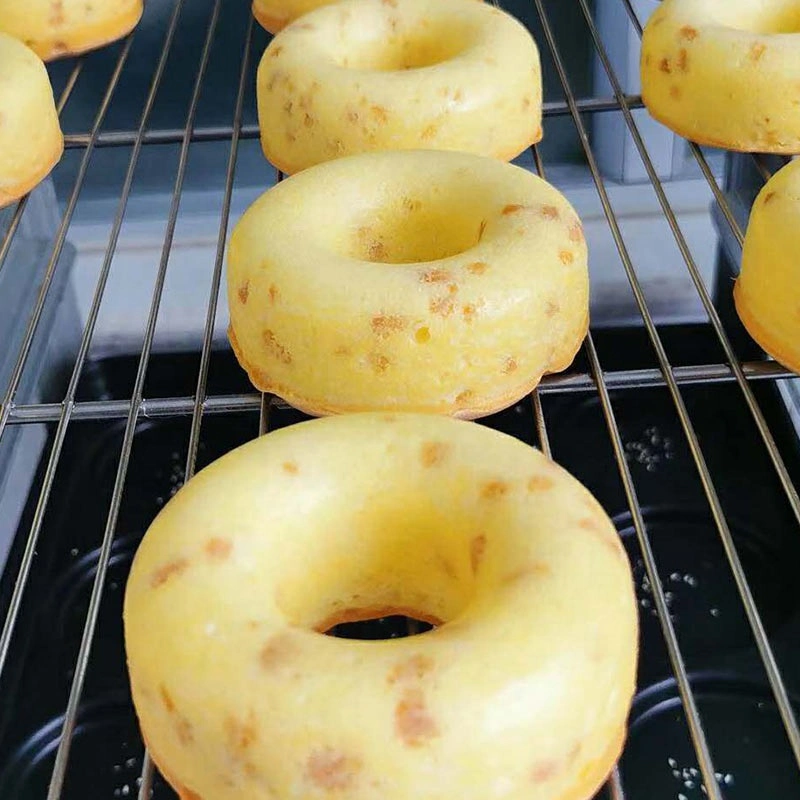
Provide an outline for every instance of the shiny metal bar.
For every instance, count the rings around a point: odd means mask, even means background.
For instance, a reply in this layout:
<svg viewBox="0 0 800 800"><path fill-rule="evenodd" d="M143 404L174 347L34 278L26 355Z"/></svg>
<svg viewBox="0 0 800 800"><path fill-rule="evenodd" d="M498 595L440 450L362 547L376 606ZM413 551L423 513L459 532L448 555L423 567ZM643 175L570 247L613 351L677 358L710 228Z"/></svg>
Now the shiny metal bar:
<svg viewBox="0 0 800 800"><path fill-rule="evenodd" d="M3 240L0 244L0 272L2 272L8 253L28 202L29 195L25 195L18 202L8 228L3 236ZM73 68L57 103L57 111L60 117L68 101L76 84L84 64L83 60L79 60ZM86 134L87 147L92 138L91 134Z"/></svg>
<svg viewBox="0 0 800 800"><path fill-rule="evenodd" d="M797 521L800 525L800 498L757 401L744 376L735 353L704 283L639 131L630 109L626 107L621 87L591 14L587 0L578 0L599 56L621 106L622 112L669 225L712 325L722 346L770 457ZM677 386L673 381L669 385L723 543L729 563L751 627L796 760L800 767L800 727L793 711L788 693L760 616L701 448Z"/></svg>
<svg viewBox="0 0 800 800"><path fill-rule="evenodd" d="M58 422L35 511L0 638L0 675L2 675L37 545L68 427L74 413L77 388L90 345L118 241L142 146L141 135L134 146L104 259L64 400L59 406ZM178 20L179 2L170 24L162 53L152 81L139 126L139 133L143 134L146 129L166 65L167 55L171 46Z"/></svg>
<svg viewBox="0 0 800 800"><path fill-rule="evenodd" d="M220 13L222 0L215 0L201 54L195 83L187 116L186 135L182 143L162 253L146 326L139 364L133 390L134 401L127 419L113 491L79 652L77 658L61 735L46 800L58 800L62 792L80 700L84 684L105 582L137 421L136 407L141 401L167 270L179 212L191 141L191 134Z"/></svg>
<svg viewBox="0 0 800 800"><path fill-rule="evenodd" d="M724 800L715 778L715 771L707 739L693 694L688 674L669 612L635 488L625 458L620 434L591 333L586 337L586 349L599 394L640 547L646 571L651 582L659 621L678 688L692 741L709 797L713 800ZM574 104L574 95L542 0L533 0L543 27L546 40L587 159L609 226L665 377L674 386L676 403L679 413L683 410L682 419L688 420L662 344L643 294L590 144L588 134L579 111Z"/></svg>

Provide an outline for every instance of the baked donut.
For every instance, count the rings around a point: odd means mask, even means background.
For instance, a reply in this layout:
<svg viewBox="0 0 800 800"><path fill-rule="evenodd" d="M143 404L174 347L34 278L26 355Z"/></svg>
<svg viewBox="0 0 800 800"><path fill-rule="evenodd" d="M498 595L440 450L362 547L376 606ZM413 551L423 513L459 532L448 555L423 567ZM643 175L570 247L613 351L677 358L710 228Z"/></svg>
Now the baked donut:
<svg viewBox="0 0 800 800"><path fill-rule="evenodd" d="M29 192L45 178L60 159L64 148L64 143L50 81L45 67L39 57L22 43L8 35L0 33L0 208L6 206Z"/></svg>
<svg viewBox="0 0 800 800"><path fill-rule="evenodd" d="M87 2L83 0L0 0L0 30L22 40L44 60L79 54L97 48L114 41L129 33L139 21L143 12L143 0L104 0L100 2Z"/></svg>
<svg viewBox="0 0 800 800"><path fill-rule="evenodd" d="M663 0L646 25L642 43L641 66L642 98L650 114L678 134L700 144L746 152L800 153L800 104L797 99L800 76L800 11L800 0Z"/></svg>
<svg viewBox="0 0 800 800"><path fill-rule="evenodd" d="M268 46L258 70L257 91L262 147L267 158L287 175L323 161L365 151L425 148L471 152L510 161L542 136L541 77L538 49L524 26L503 11L476 0L347 0L312 11L277 35Z"/></svg>
<svg viewBox="0 0 800 800"><path fill-rule="evenodd" d="M638 623L630 566L612 523L588 490L537 450L486 427L430 415L344 415L293 425L246 444L199 473L169 502L150 527L136 555L126 588L124 618L130 680L140 724L154 761L185 800L313 800L346 797L352 800L487 800L583 800L591 797L620 752L635 681ZM415 637L364 642L319 635L339 623L398 614L429 621L438 627Z"/></svg>
<svg viewBox="0 0 800 800"><path fill-rule="evenodd" d="M800 236L800 161L793 161L774 175L760 192L752 208L743 249L740 275L734 287L735 305L740 318L750 334L766 352L786 367L800 373Z"/></svg>
<svg viewBox="0 0 800 800"><path fill-rule="evenodd" d="M586 247L580 222L569 202L553 187L522 168L471 154L429 151L396 151L352 156L313 167L278 184L253 204L236 226L230 241L227 276L231 345L254 385L313 415L389 409L478 417L507 407L534 389L544 373L561 371L571 363L587 331L589 290Z"/></svg>
<svg viewBox="0 0 800 800"><path fill-rule="evenodd" d="M253 0L252 8L254 17L268 32L275 34L296 19L321 6L329 4L336 0L292 0L288 2L284 0Z"/></svg>

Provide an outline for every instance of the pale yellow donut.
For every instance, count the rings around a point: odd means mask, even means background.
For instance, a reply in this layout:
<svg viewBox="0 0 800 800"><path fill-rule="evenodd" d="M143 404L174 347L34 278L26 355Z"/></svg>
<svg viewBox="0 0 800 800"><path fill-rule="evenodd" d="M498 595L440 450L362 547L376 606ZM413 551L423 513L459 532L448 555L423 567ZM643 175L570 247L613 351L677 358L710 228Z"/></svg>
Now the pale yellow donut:
<svg viewBox="0 0 800 800"><path fill-rule="evenodd" d="M239 221L231 237L227 271L231 343L253 383L311 414L390 409L452 414L471 419L504 408L534 389L544 373L563 370L571 363L587 331L589 290L586 247L580 222L569 202L553 187L520 167L469 154L429 151L400 151L357 155L319 165L283 181L260 198Z"/></svg>
<svg viewBox="0 0 800 800"><path fill-rule="evenodd" d="M597 502L574 478L528 445L482 426L434 416L361 414L310 421L272 433L227 455L192 479L156 518L138 550L125 591L125 637L134 703L154 760L184 797L206 800L453 800L587 800L605 778L621 748L635 680L638 622L630 567L616 530ZM398 613L442 623L434 631L401 640L356 641L320 635L336 623Z"/></svg>
<svg viewBox="0 0 800 800"><path fill-rule="evenodd" d="M0 0L0 30L23 41L45 60L83 53L114 41L129 33L136 26L143 12L143 0L97 0L90 2L83 0Z"/></svg>
<svg viewBox="0 0 800 800"><path fill-rule="evenodd" d="M269 45L258 70L257 94L262 146L268 159L285 173L292 173L323 161L365 151L423 148L472 152L509 161L541 138L541 76L538 49L525 27L504 12L476 0L347 0L312 11L277 35Z"/></svg>
<svg viewBox="0 0 800 800"><path fill-rule="evenodd" d="M800 153L800 100L800 0L664 0L646 24L642 45L641 75L643 100L651 115L679 134L698 143L732 150L783 153Z"/></svg>
<svg viewBox="0 0 800 800"><path fill-rule="evenodd" d="M751 335L765 351L786 367L800 373L800 161L795 161L776 173L763 188L753 205L744 243L740 276L735 284L734 296L738 314Z"/></svg>
<svg viewBox="0 0 800 800"><path fill-rule="evenodd" d="M0 32L0 208L6 206L29 192L48 175L63 153L64 142L50 82L45 66L37 55L15 39Z"/></svg>

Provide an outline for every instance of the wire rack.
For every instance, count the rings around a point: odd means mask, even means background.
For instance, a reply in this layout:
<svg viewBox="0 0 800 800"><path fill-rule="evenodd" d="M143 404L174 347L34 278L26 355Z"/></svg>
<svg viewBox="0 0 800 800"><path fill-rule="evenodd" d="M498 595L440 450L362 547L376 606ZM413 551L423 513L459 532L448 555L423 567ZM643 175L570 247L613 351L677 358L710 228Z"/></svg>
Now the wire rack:
<svg viewBox="0 0 800 800"><path fill-rule="evenodd" d="M204 415L249 411L260 413L260 431L266 431L276 399L252 393L208 394L207 381L240 143L258 137L258 127L242 123L248 81L254 68L252 21L245 32L234 114L229 125L196 126L198 107L223 4L216 0L209 17L184 126L176 129L150 129L151 116L173 43L179 32L184 0L176 0L164 34L163 44L136 130L104 131L103 126L110 104L128 62L134 35L121 45L90 131L68 133L65 146L80 153L79 165L5 393L0 399L0 438L14 426L45 422L55 424L32 520L24 532L24 551L0 635L0 675L7 661L69 425L78 420L124 419L124 434L99 559L47 797L56 800L61 796L119 515L137 424L145 417L191 416L185 477L194 474ZM584 352L588 369L547 377L529 402L541 450L550 455L550 440L541 395L577 392L594 393L599 400L666 647L707 796L721 800L724 796L692 685L670 614L665 590L616 417L612 392L664 387L668 392L696 469L795 760L800 764L800 730L787 687L762 621L712 475L683 395L685 385L727 382L736 386L796 522L800 525L800 498L751 383L791 378L791 374L773 361L740 361L706 287L668 195L646 147L633 111L642 107L640 97L624 93L587 0L573 0L587 27L594 51L612 86L612 97L579 98L570 84L562 52L545 0L531 0L544 36L539 45L544 59L550 59L561 83L563 100L545 103L544 118L568 117L575 126L611 236L618 251L657 364L648 369L604 371L592 332L586 337ZM620 111L725 359L719 363L674 367L650 309L591 144L588 127L592 114ZM169 212L131 396L122 400L76 400L124 222L142 149L153 144L180 145ZM177 224L191 145L211 141L230 143L216 249L195 392L190 396L145 398L145 383ZM19 404L16 399L93 155L99 148L131 147L129 163L88 314L63 400L57 403ZM744 231L700 148L690 144L691 154L708 184L734 240L741 245ZM27 197L17 204L0 245L1 272L27 208ZM90 61L75 61L57 104L63 113ZM139 791L140 800L151 797L153 764L145 757ZM618 770L613 771L606 791L617 800L626 796ZM639 35L642 27L630 0L619 0ZM537 172L547 178L547 170L538 148L532 153ZM758 161L761 176L768 179L769 171Z"/></svg>

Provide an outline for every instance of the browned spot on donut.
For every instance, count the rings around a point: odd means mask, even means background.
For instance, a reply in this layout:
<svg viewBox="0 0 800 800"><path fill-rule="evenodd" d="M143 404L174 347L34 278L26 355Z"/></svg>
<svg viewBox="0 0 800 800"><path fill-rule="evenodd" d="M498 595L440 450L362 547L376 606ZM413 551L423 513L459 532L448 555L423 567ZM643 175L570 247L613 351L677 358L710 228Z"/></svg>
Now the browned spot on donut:
<svg viewBox="0 0 800 800"><path fill-rule="evenodd" d="M555 485L555 481L547 476L541 475L535 475L528 479L526 486L527 486L528 491L533 492L545 491L553 489Z"/></svg>
<svg viewBox="0 0 800 800"><path fill-rule="evenodd" d="M535 562L515 570L505 575L501 581L505 584L512 584L522 580L531 579L540 579L552 575L552 570L547 564L540 562Z"/></svg>
<svg viewBox="0 0 800 800"><path fill-rule="evenodd" d="M578 526L586 530L594 531L599 532L605 532L604 528L598 521L598 520L592 517L586 517L588 518L583 518L578 521Z"/></svg>
<svg viewBox="0 0 800 800"><path fill-rule="evenodd" d="M287 100L284 104L283 108L284 112L288 115L291 115L293 107L293 101L289 100Z"/></svg>
<svg viewBox="0 0 800 800"><path fill-rule="evenodd" d="M662 58L659 64L659 70L667 74L671 74L672 71L670 59L665 57L666 58Z"/></svg>
<svg viewBox="0 0 800 800"><path fill-rule="evenodd" d="M153 572L150 579L151 588L157 588L165 584L168 580L181 574L186 570L189 565L188 559L184 558L179 558L166 563Z"/></svg>
<svg viewBox="0 0 800 800"><path fill-rule="evenodd" d="M293 29L296 30L300 29L303 30L315 30L315 27L312 23L305 23L297 24L293 25Z"/></svg>
<svg viewBox="0 0 800 800"><path fill-rule="evenodd" d="M348 121L354 124L359 122L359 115L357 111L352 109L348 109L346 113L346 117Z"/></svg>
<svg viewBox="0 0 800 800"><path fill-rule="evenodd" d="M559 761L555 759L548 759L537 763L531 770L531 780L535 783L542 783L555 777L559 770Z"/></svg>
<svg viewBox="0 0 800 800"><path fill-rule="evenodd" d="M467 304L462 307L462 314L465 322L469 324L472 323L477 313L477 310L475 304Z"/></svg>
<svg viewBox="0 0 800 800"><path fill-rule="evenodd" d="M509 204L502 209L501 214L505 216L510 214L517 213L527 207L519 204Z"/></svg>
<svg viewBox="0 0 800 800"><path fill-rule="evenodd" d="M563 250L559 252L559 259L565 266L574 262L574 255L571 251Z"/></svg>
<svg viewBox="0 0 800 800"><path fill-rule="evenodd" d="M650 53L647 53L644 57L644 62L645 66L649 66L651 62L651 57Z"/></svg>
<svg viewBox="0 0 800 800"><path fill-rule="evenodd" d="M51 4L49 21L52 26L59 27L64 24L65 19L63 7L63 0L52 0Z"/></svg>
<svg viewBox="0 0 800 800"><path fill-rule="evenodd" d="M350 347L343 345L341 345L336 347L334 351L334 355L344 357L352 355L352 351Z"/></svg>
<svg viewBox="0 0 800 800"><path fill-rule="evenodd" d="M584 235L582 226L580 222L577 220L570 224L569 229L569 237L570 241L575 242L582 242L584 239Z"/></svg>
<svg viewBox="0 0 800 800"><path fill-rule="evenodd" d="M508 357L504 363L503 370L503 374L510 374L516 371L518 367L517 361L513 357Z"/></svg>
<svg viewBox="0 0 800 800"><path fill-rule="evenodd" d="M438 727L435 720L427 708L423 693L417 689L409 689L405 693L395 709L395 730L397 735L406 746L415 747L422 746L428 739L438 736Z"/></svg>
<svg viewBox="0 0 800 800"><path fill-rule="evenodd" d="M552 220L559 219L560 215L558 208L552 205L544 205L541 209L541 215L546 219Z"/></svg>
<svg viewBox="0 0 800 800"><path fill-rule="evenodd" d="M306 776L310 783L326 791L343 791L353 788L358 772L362 769L360 759L348 756L340 751L330 747L325 747L314 751L310 754L306 763Z"/></svg>
<svg viewBox="0 0 800 800"><path fill-rule="evenodd" d="M380 374L385 373L391 363L385 355L378 353L369 353L368 359L374 371Z"/></svg>
<svg viewBox="0 0 800 800"><path fill-rule="evenodd" d="M292 651L292 647L287 636L279 634L274 636L266 642L259 652L259 662L261 667L266 670L272 670L284 664L288 659Z"/></svg>
<svg viewBox="0 0 800 800"><path fill-rule="evenodd" d="M430 124L424 128L421 134L421 138L424 142L432 139L437 135L438 129L436 125Z"/></svg>
<svg viewBox="0 0 800 800"><path fill-rule="evenodd" d="M227 716L224 723L228 748L235 754L241 754L253 745L258 737L258 732L254 713L251 710L246 721L241 720L231 715Z"/></svg>
<svg viewBox="0 0 800 800"><path fill-rule="evenodd" d="M466 270L472 274L480 275L485 273L488 268L488 264L481 261L470 263L466 268Z"/></svg>
<svg viewBox="0 0 800 800"><path fill-rule="evenodd" d="M386 338L392 334L404 330L407 326L407 322L403 317L395 315L385 315L381 314L372 318L371 325L374 335L380 338Z"/></svg>
<svg viewBox="0 0 800 800"><path fill-rule="evenodd" d="M481 488L481 497L485 499L497 499L507 494L510 488L507 482L500 480L492 480L483 484Z"/></svg>
<svg viewBox="0 0 800 800"><path fill-rule="evenodd" d="M184 786L182 786L177 789L180 800L204 800L201 796Z"/></svg>
<svg viewBox="0 0 800 800"><path fill-rule="evenodd" d="M752 61L757 62L761 59L764 53L767 49L767 46L764 44L759 42L752 45L749 52L749 57Z"/></svg>
<svg viewBox="0 0 800 800"><path fill-rule="evenodd" d="M484 534L480 534L472 539L470 545L470 562L473 574L477 573L485 553L487 542L486 536Z"/></svg>
<svg viewBox="0 0 800 800"><path fill-rule="evenodd" d="M409 212L413 212L417 211L421 209L422 205L421 201L417 200L408 197L404 197L402 203L403 207Z"/></svg>
<svg viewBox="0 0 800 800"><path fill-rule="evenodd" d="M312 127L315 123L315 119L310 114L306 113L304 115L304 126L308 128Z"/></svg>
<svg viewBox="0 0 800 800"><path fill-rule="evenodd" d="M560 311L560 307L558 304L551 301L547 301L545 305L545 315L550 318L554 316Z"/></svg>
<svg viewBox="0 0 800 800"><path fill-rule="evenodd" d="M450 446L443 442L424 442L421 448L421 462L424 467L428 468L439 465L444 461Z"/></svg>
<svg viewBox="0 0 800 800"><path fill-rule="evenodd" d="M274 305L280 298L280 292L275 284L270 284L268 291L268 295L270 304Z"/></svg>
<svg viewBox="0 0 800 800"><path fill-rule="evenodd" d="M249 281L245 281L245 283L240 286L238 290L238 297L240 302L244 305L247 303L249 295Z"/></svg>
<svg viewBox="0 0 800 800"><path fill-rule="evenodd" d="M679 52L677 63L678 69L682 72L688 72L688 54L686 48L681 48Z"/></svg>
<svg viewBox="0 0 800 800"><path fill-rule="evenodd" d="M270 51L270 56L273 58L277 58L283 50L283 47L280 45L273 47Z"/></svg>
<svg viewBox="0 0 800 800"><path fill-rule="evenodd" d="M186 718L178 714L174 714L174 720L176 733L180 743L185 746L191 745L194 741L194 735L192 725Z"/></svg>
<svg viewBox="0 0 800 800"><path fill-rule="evenodd" d="M450 316L453 312L455 304L452 294L448 294L433 298L430 300L429 307L431 313L446 317Z"/></svg>
<svg viewBox="0 0 800 800"><path fill-rule="evenodd" d="M292 363L292 357L290 351L278 340L273 331L266 329L262 332L262 341L268 353L283 364L288 365Z"/></svg>
<svg viewBox="0 0 800 800"><path fill-rule="evenodd" d="M441 554L437 554L436 558L439 565L446 576L452 579L458 579L458 572L450 561L446 557Z"/></svg>
<svg viewBox="0 0 800 800"><path fill-rule="evenodd" d="M204 548L207 555L211 558L217 560L224 560L230 555L233 546L230 540L218 537L213 537L207 541Z"/></svg>
<svg viewBox="0 0 800 800"><path fill-rule="evenodd" d="M389 673L387 677L388 683L393 684L400 682L404 682L417 680L421 680L433 670L434 662L429 657L419 654L417 654L397 664Z"/></svg>
<svg viewBox="0 0 800 800"><path fill-rule="evenodd" d="M375 240L368 245L368 255L370 260L377 261L386 257L386 251L385 246L382 242Z"/></svg>
<svg viewBox="0 0 800 800"><path fill-rule="evenodd" d="M777 193L775 191L771 191L764 196L763 204L765 205L770 203L775 197Z"/></svg>
<svg viewBox="0 0 800 800"><path fill-rule="evenodd" d="M679 38L685 40L690 41L694 41L699 34L697 29L693 27L687 25L682 27L679 31Z"/></svg>
<svg viewBox="0 0 800 800"><path fill-rule="evenodd" d="M397 7L397 0L381 0L382 4L395 8Z"/></svg>
<svg viewBox="0 0 800 800"><path fill-rule="evenodd" d="M456 406L462 406L468 404L472 399L475 393L471 390L468 389L461 392L456 396L455 401Z"/></svg>
<svg viewBox="0 0 800 800"><path fill-rule="evenodd" d="M385 107L378 105L373 105L369 108L371 113L376 119L379 124L385 124L388 120L388 111Z"/></svg>
<svg viewBox="0 0 800 800"><path fill-rule="evenodd" d="M681 96L681 91L680 87L674 85L670 87L669 92L670 96L675 100L680 100Z"/></svg>
<svg viewBox="0 0 800 800"><path fill-rule="evenodd" d="M525 111L529 109L531 105L532 100L527 96L523 98L522 103L522 110Z"/></svg>
<svg viewBox="0 0 800 800"><path fill-rule="evenodd" d="M437 268L422 272L419 278L420 282L425 283L437 283L446 282L451 279L451 275L449 271L444 269Z"/></svg>
<svg viewBox="0 0 800 800"><path fill-rule="evenodd" d="M486 220L482 220L479 227L478 240L479 241L481 241L487 225L487 221Z"/></svg>
<svg viewBox="0 0 800 800"><path fill-rule="evenodd" d="M282 464L282 469L288 474L294 475L298 474L299 470L298 464L292 461L287 461Z"/></svg>
<svg viewBox="0 0 800 800"><path fill-rule="evenodd" d="M175 705L173 700L170 694L166 688L162 683L159 688L160 697L164 706L168 713L173 713L175 710Z"/></svg>

